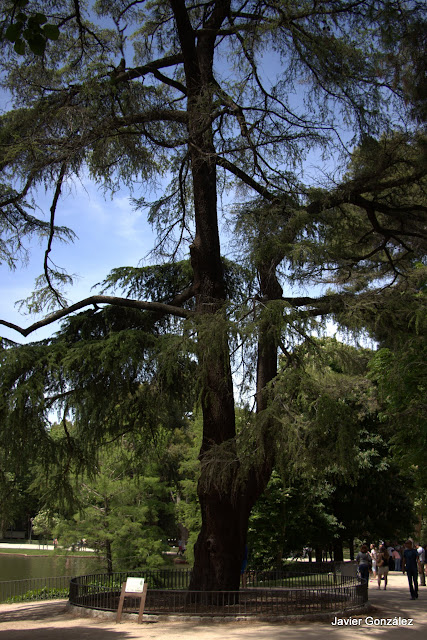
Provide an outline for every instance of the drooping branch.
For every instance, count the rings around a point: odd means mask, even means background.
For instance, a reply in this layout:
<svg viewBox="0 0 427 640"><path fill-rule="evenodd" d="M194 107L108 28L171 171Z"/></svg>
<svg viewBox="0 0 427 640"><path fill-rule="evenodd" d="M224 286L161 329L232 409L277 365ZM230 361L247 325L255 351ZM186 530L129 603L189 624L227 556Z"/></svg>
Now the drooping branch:
<svg viewBox="0 0 427 640"><path fill-rule="evenodd" d="M395 185L391 179L387 183L387 188L384 188L381 182L375 185L369 185L360 181L351 181L341 184L337 189L314 200L307 205L306 209L309 214L315 216L323 211L330 211L334 209L344 208L350 205L364 211L371 228L361 239L354 241L362 244L368 235L374 234L384 239L377 244L376 248L365 254L361 253L358 257L347 256L356 263L367 259L383 249L391 242L401 246L407 252L422 251L427 239L427 208L424 203L422 195L409 202L400 202L400 193L401 179L397 177ZM396 201L390 197L384 197L393 187L397 188ZM415 183L418 177L407 180L408 188Z"/></svg>
<svg viewBox="0 0 427 640"><path fill-rule="evenodd" d="M48 261L52 246L52 243L55 231L55 214L66 170L66 165L64 162L61 167L60 173L58 178L53 200L50 210L50 225L48 242L44 258L44 271L48 286L53 293L58 302L62 307L62 301L56 290L52 284L49 271Z"/></svg>
<svg viewBox="0 0 427 640"><path fill-rule="evenodd" d="M164 303L143 301L129 299L112 296L98 295L93 295L67 307L59 310L50 314L43 319L38 321L26 328L23 328L13 323L0 319L0 324L16 331L25 337L36 330L49 325L79 310L92 305L101 304L105 304L125 307L148 311L184 318L188 318L194 316L194 312L180 307Z"/></svg>

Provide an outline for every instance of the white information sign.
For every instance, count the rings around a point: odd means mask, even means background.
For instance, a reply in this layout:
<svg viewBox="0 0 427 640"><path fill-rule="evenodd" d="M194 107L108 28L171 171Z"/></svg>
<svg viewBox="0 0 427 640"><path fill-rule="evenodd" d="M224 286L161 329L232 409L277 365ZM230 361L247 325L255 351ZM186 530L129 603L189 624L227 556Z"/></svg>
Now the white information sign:
<svg viewBox="0 0 427 640"><path fill-rule="evenodd" d="M128 593L141 593L143 592L144 584L144 578L130 577L128 577L126 583L125 592Z"/></svg>

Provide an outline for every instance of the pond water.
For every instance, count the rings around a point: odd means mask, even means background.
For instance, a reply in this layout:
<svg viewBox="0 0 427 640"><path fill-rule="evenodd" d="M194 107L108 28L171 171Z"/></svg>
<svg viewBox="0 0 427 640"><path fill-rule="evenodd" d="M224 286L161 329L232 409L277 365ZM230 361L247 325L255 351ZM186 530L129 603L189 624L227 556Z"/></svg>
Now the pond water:
<svg viewBox="0 0 427 640"><path fill-rule="evenodd" d="M49 556L41 556L2 554L0 553L0 581L19 580L29 578L68 576L82 575L95 572L103 571L99 560L95 557Z"/></svg>

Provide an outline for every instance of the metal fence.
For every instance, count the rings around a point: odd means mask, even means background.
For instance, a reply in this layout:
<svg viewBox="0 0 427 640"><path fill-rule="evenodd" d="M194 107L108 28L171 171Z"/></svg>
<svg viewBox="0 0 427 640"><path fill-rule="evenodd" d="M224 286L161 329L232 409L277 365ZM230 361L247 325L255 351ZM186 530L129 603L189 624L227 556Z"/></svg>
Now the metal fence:
<svg viewBox="0 0 427 640"><path fill-rule="evenodd" d="M0 581L0 602L10 601L39 600L61 598L68 598L71 576L63 576L59 577L35 578L30 578L22 580L6 581Z"/></svg>
<svg viewBox="0 0 427 640"><path fill-rule="evenodd" d="M186 582L190 576L190 571L161 571L141 573L147 581L148 585L145 613L156 615L162 614L209 616L249 616L253 615L282 616L344 611L363 604L367 601L367 582L355 577L342 576L336 572L311 571L304 574L300 571L250 572L247 588L236 591L188 591ZM129 575L139 575L135 571L131 574L117 573L109 575L99 574L71 579L69 600L71 604L87 608L111 611L117 610L122 584ZM139 608L139 601L129 597L125 600L123 612L136 613ZM162 587L158 586L163 581Z"/></svg>
<svg viewBox="0 0 427 640"><path fill-rule="evenodd" d="M117 611L122 583L130 576L143 576L148 584L148 589L145 612L151 614L195 615L200 616L249 616L253 615L282 616L344 611L363 604L367 601L367 584L358 577L341 575L339 563L297 563L275 570L252 569L247 572L246 588L236 591L223 591L205 592L188 590L192 570L170 569L144 569L108 574L98 574L75 577L30 578L22 580L0 582L0 602L39 600L69 597L70 603L77 606L108 611ZM139 610L139 601L125 598L124 612L133 613Z"/></svg>
<svg viewBox="0 0 427 640"><path fill-rule="evenodd" d="M324 563L293 563L286 566L275 569L250 569L245 572L247 586L258 587L281 587L304 588L310 579L309 576L316 576L316 584L321 584L322 580L329 585L330 575L337 576L341 574L341 563L326 562Z"/></svg>
<svg viewBox="0 0 427 640"><path fill-rule="evenodd" d="M321 576L330 574L338 575L340 570L340 563L326 562L322 563L293 563L279 569L251 569L246 572L247 586L257 587L273 587L292 586L296 588L307 585L307 575L316 574L317 582L321 580ZM115 572L108 574L97 574L85 576L81 576L77 579L81 585L88 585L98 582L98 578L102 579L103 589L121 588L122 583L132 576L143 576L149 589L181 590L188 589L192 574L192 569L154 569L140 568L129 571Z"/></svg>
<svg viewBox="0 0 427 640"><path fill-rule="evenodd" d="M0 581L0 603L7 601L38 600L61 598L68 598L72 576L62 576L60 577L30 578L21 580L5 581ZM191 570L160 569L156 570L138 569L131 572L118 572L104 577L104 584L107 589L119 585L131 575L137 575L142 572L150 588L177 589L184 589L188 587L191 575ZM82 576L83 580L89 576Z"/></svg>

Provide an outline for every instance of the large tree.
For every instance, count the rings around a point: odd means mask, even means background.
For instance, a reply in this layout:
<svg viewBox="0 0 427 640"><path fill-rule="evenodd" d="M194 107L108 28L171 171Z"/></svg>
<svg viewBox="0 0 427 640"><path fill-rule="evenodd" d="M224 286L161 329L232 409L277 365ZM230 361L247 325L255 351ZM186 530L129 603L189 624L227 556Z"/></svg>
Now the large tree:
<svg viewBox="0 0 427 640"><path fill-rule="evenodd" d="M24 18L40 15L17 47L4 42L4 86L12 93L15 107L1 118L1 256L13 267L29 233L47 237L43 273L29 307L52 312L25 329L3 319L1 323L25 335L56 320L69 317L62 335L42 344L6 350L2 376L2 439L9 450L11 443L40 452L46 459L73 456L90 465L94 444L129 429L148 429L171 420L168 410L180 406L194 361L203 422L198 493L202 516L191 587L195 589L238 589L249 511L269 480L274 461L276 417L271 410L279 346L286 353L290 336L304 334L312 317L345 312L357 301L363 309L372 305L373 289L404 279L425 239L425 205L416 189L426 173L416 161L423 143L409 120L417 77L408 77L417 51L405 41L423 24L422 3L389 0L261 1L207 0L195 4L184 0L124 1L25 2ZM161 174L171 177L170 186L150 209L149 219L159 231L158 252L173 261L181 252L188 255L191 263L115 271L104 285L121 289L120 297L99 293L68 307L61 287L70 280L51 260L55 237L70 238L72 231L57 225L62 192L69 181L87 171L107 190L150 182ZM249 262L245 274L222 259L219 234L220 192L239 186L245 205L235 206L236 234ZM257 419L236 432L232 369L241 333L246 349L242 372L252 356ZM336 164L356 141L362 142L362 157L351 173L317 191L302 166L309 152L319 151ZM74 439L64 426L62 449L50 442L45 416L55 403L72 414L80 437ZM336 291L319 297L283 295L286 280L307 285L326 279ZM53 192L47 217L34 215L34 206L41 185ZM61 34L48 30L35 54L31 38L45 19ZM16 24L16 16L4 13L4 24ZM94 309L76 317L70 315L93 304ZM403 58L411 91L402 79ZM414 185L415 197L407 198L406 185ZM135 206L144 206L142 194L135 194ZM389 137L391 127L401 127L399 135Z"/></svg>

